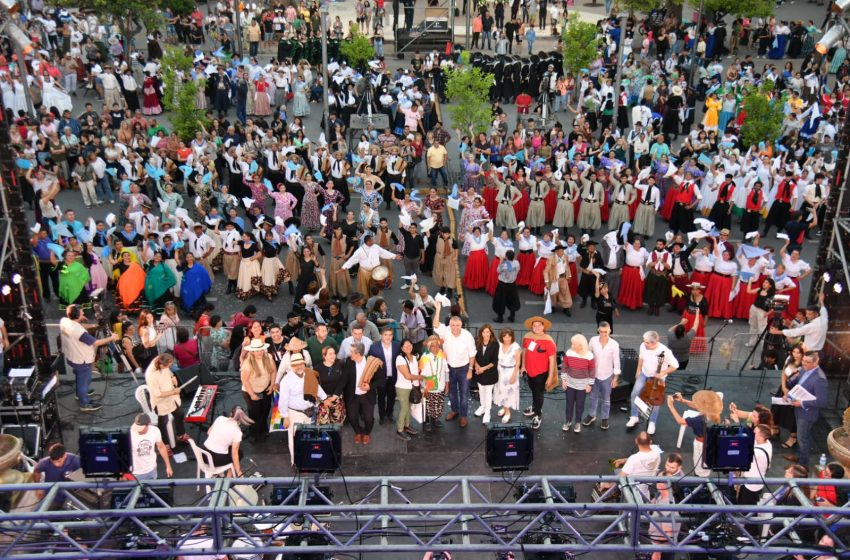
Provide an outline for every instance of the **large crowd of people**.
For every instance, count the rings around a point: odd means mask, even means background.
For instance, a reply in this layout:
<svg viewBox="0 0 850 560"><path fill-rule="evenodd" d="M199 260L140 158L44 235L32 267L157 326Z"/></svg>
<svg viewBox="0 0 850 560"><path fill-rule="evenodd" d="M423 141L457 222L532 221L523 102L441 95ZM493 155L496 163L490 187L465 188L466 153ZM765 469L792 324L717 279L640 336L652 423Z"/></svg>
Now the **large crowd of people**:
<svg viewBox="0 0 850 560"><path fill-rule="evenodd" d="M304 422L351 423L355 445L369 445L374 422L395 423L397 437L405 441L443 418L468 426L472 380L481 404L471 415L490 423L493 406L503 422L520 413L540 428L546 391L561 387L568 401L563 431L609 427L610 395L621 373L614 327L621 314L669 310L681 316L668 349L655 331L644 334L632 402L649 379L676 371L710 318L748 320L753 344L765 337L762 360L783 369L781 395L795 384L810 384L818 405L782 410L753 422L768 438L788 429L787 447L799 446L800 469L810 467L811 427L825 403L825 378L816 364L825 339L827 312L822 303L807 307L799 287L813 269L800 255L806 239L820 235L837 159L835 140L850 102L846 50L838 45L822 57L813 52L817 26L776 19L684 22L672 14L643 21L605 17L598 22L599 56L577 75L564 74L559 52L534 54L535 27L561 29L570 6L535 2L479 4L473 22L475 52L470 63L493 73L492 121L482 133L445 127L439 105L445 98L445 69L462 64L458 52L415 53L407 63L389 65L383 54L384 2L357 1L357 24L371 32L376 58L360 69L337 57L340 43L351 31L337 17L328 30L332 45L328 84L322 81L318 4L304 1L242 13L242 37L237 37L231 2L168 17L165 30L149 30L145 46L95 15L50 8L35 0L23 26L38 47L22 61L13 59L8 45L0 66L3 94L23 197L34 213L32 249L39 266L43 301L59 300L81 411L99 409L88 393L95 348L119 342L133 369L144 373L162 429L181 406L173 369L199 363L240 371L244 404L216 421L205 446L217 464L241 473L237 451L243 425L255 440L282 429ZM522 289L544 301L547 316L557 308L567 316L590 303L600 330L590 341L578 334L558 366L546 316L526 320L526 335L484 324L473 337L464 322L485 322L478 309L466 318L456 300L459 286L491 294L494 323L515 322ZM195 65L179 78L199 83L196 107L208 117L192 138L182 138L163 121L163 51L178 43ZM757 90L784 115L776 141L745 145L746 97ZM226 281L226 297L277 301L290 310L276 320L261 321L253 304L227 319L205 300L215 283ZM114 337L96 340L78 325L93 292L102 290L114 297ZM388 117L389 128L352 130L352 117L369 107ZM324 95L331 105L324 132L304 124ZM133 437L148 437L150 455L160 448L156 427L141 419ZM390 315L387 291L400 286L406 296L400 316ZM62 190L80 191L77 203L60 210L55 200ZM520 407L520 382L525 377L533 399L528 409ZM515 43L527 42L528 58L511 55ZM647 438L653 434L660 407L651 408ZM178 313L191 314L195 332L182 326ZM805 347L788 353L786 339L799 340ZM74 97L86 100L83 112L74 111ZM440 318L443 307L452 307L447 325ZM618 65L623 75L617 92L614 79ZM106 204L102 219L87 216ZM634 403L628 425L639 423ZM681 401L701 411L703 401ZM178 413L177 439L185 439Z"/></svg>

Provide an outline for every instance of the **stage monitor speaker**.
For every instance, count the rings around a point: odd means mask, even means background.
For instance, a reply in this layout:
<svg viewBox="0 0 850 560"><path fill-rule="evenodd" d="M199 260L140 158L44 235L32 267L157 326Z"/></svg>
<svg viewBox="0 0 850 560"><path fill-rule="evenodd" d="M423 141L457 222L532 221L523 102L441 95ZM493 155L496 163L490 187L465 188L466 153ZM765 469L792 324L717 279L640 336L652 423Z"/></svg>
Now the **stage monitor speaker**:
<svg viewBox="0 0 850 560"><path fill-rule="evenodd" d="M754 429L741 425L726 426L722 425L713 425L708 428L705 450L705 463L707 467L715 471L746 471L750 468L754 453Z"/></svg>
<svg viewBox="0 0 850 560"><path fill-rule="evenodd" d="M534 488L534 484L528 483L524 483L516 489L514 493L514 497L517 501L523 496L528 495L522 503L548 503L542 488L538 487ZM576 503L576 493L573 484L550 484L551 489L561 496L553 494L552 497L554 503Z"/></svg>
<svg viewBox="0 0 850 560"><path fill-rule="evenodd" d="M294 462L297 469L302 472L319 473L333 473L338 469L341 463L341 439L338 427L333 425L323 426L306 425L298 428L294 437ZM289 429L294 429L291 425Z"/></svg>
<svg viewBox="0 0 850 560"><path fill-rule="evenodd" d="M301 487L298 483L290 486L275 485L272 491L270 500L272 505L299 505L300 499ZM332 501L333 495L329 486L319 486L315 488L311 486L308 491L305 504L311 506L316 506L327 505L328 503L322 496Z"/></svg>
<svg viewBox="0 0 850 560"><path fill-rule="evenodd" d="M371 126L379 130L385 130L390 128L390 124L388 115L381 113L374 113L370 116L366 114L352 114L350 117L350 128L354 130L361 130L366 129Z"/></svg>
<svg viewBox="0 0 850 560"><path fill-rule="evenodd" d="M82 469L86 477L119 477L124 473L129 471L131 457L130 450L129 432L125 429L91 429L86 431L81 430L79 436L79 451Z"/></svg>
<svg viewBox="0 0 850 560"><path fill-rule="evenodd" d="M517 423L509 424L494 424L488 428L486 438L486 448L485 455L487 464L494 472L507 471L528 470L533 460L533 435L530 427L526 425Z"/></svg>
<svg viewBox="0 0 850 560"><path fill-rule="evenodd" d="M624 349L621 358L621 375L619 379L617 387L611 389L611 395L610 399L612 403L618 402L629 401L631 397L631 393L634 383L635 374L637 366L637 358L636 354L633 356L625 351L630 349Z"/></svg>

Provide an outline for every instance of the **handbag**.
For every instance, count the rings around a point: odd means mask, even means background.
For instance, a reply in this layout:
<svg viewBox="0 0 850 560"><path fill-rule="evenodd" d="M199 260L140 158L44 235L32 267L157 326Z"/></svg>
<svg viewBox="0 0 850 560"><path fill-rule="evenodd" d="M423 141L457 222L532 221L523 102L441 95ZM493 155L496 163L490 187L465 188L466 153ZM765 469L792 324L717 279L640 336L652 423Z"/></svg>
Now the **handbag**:
<svg viewBox="0 0 850 560"><path fill-rule="evenodd" d="M420 404L422 400L423 394L422 396L422 391L420 386L413 386L409 396L409 402L412 404Z"/></svg>

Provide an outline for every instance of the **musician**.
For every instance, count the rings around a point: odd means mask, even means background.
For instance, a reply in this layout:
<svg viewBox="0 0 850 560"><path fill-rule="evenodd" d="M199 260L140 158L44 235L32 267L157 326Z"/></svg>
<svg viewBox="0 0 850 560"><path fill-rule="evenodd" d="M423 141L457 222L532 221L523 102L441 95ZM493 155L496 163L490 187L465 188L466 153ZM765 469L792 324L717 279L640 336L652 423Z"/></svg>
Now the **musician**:
<svg viewBox="0 0 850 560"><path fill-rule="evenodd" d="M245 355L241 362L240 375L242 386L242 394L245 401L249 416L254 422L250 432L256 441L268 435L268 420L271 407L274 377L276 368L273 359L267 351L269 345L258 338L254 338L248 345L243 347Z"/></svg>
<svg viewBox="0 0 850 560"><path fill-rule="evenodd" d="M341 267L337 274L346 274L348 270L355 265L359 265L357 280L358 284L358 291L363 294L370 294L371 274L373 269L381 264L381 259L396 260L400 260L401 256L391 252L375 244L373 234L368 231L364 237L364 242Z"/></svg>
<svg viewBox="0 0 850 560"><path fill-rule="evenodd" d="M639 411L635 402L649 381L655 379L663 383L667 376L675 371L679 366L678 362L670 349L660 343L659 334L655 331L648 331L643 334L643 342L640 346L636 374L636 380L631 395L631 415L626 425L628 429L635 426L639 423ZM657 418L661 406L652 406L647 432L651 435L655 432Z"/></svg>
<svg viewBox="0 0 850 560"><path fill-rule="evenodd" d="M136 480L154 480L158 478L156 456L156 451L160 454L166 466L166 472L168 479L174 475L169 458L168 449L164 443L159 428L150 425L151 421L149 414L140 412L135 418L134 423L130 430L130 440L132 456L132 473Z"/></svg>
<svg viewBox="0 0 850 560"><path fill-rule="evenodd" d="M399 342L394 340L394 331L392 327L384 327L380 333L380 339L369 348L367 355L381 360L382 364L383 375L379 375L377 379L373 380L373 385L377 390L379 421L381 425L392 422L395 402L396 398L395 389L398 373L396 367L396 360L401 351Z"/></svg>
<svg viewBox="0 0 850 560"><path fill-rule="evenodd" d="M243 437L241 426L250 426L255 423L248 416L241 406L234 406L228 416L218 416L207 431L207 438L202 447L211 454L214 465L218 467L231 464L232 468L228 472L228 476L242 476L239 448Z"/></svg>
<svg viewBox="0 0 850 560"><path fill-rule="evenodd" d="M290 372L284 376L280 386L278 405L278 409L283 420L283 427L288 430L288 446L292 465L294 466L294 437L297 425L311 424L316 405L328 397L320 385L318 373L311 369L306 369L305 360L301 354L294 354L290 361Z"/></svg>
<svg viewBox="0 0 850 560"><path fill-rule="evenodd" d="M695 393L690 401L686 399L679 393L667 396L667 405L677 425L690 427L694 434L693 453L694 472L697 476L708 477L712 471L704 466L705 460L703 454L704 442L709 423L720 424L723 405L722 401L716 392L708 390L700 390ZM699 415L686 418L679 414L675 406L674 402L679 402L693 410L698 411Z"/></svg>
<svg viewBox="0 0 850 560"><path fill-rule="evenodd" d="M343 375L348 376L349 381L346 399L346 406L349 422L355 432L354 443L368 445L370 441L370 435L374 425L375 393L372 386L373 377L381 365L381 361L373 357L367 359L365 355L366 351L363 342L353 342L350 347L350 358L343 366Z"/></svg>
<svg viewBox="0 0 850 560"><path fill-rule="evenodd" d="M150 393L151 405L158 417L158 425L160 432L166 433L170 414L173 420L175 433L178 440L185 443L189 440L189 436L185 433L184 420L184 413L181 408L179 381L170 368L175 361L172 355L168 353L164 353L157 356L148 367L145 373L145 381Z"/></svg>
<svg viewBox="0 0 850 560"><path fill-rule="evenodd" d="M66 316L60 320L61 345L67 364L75 374L76 384L76 394L79 400L80 412L91 412L99 410L103 406L99 403L91 401L89 390L92 376L92 366L96 357L96 348L120 340L118 333L104 338L96 339L90 335L82 323L86 320L81 308L76 305L69 305L66 310Z"/></svg>

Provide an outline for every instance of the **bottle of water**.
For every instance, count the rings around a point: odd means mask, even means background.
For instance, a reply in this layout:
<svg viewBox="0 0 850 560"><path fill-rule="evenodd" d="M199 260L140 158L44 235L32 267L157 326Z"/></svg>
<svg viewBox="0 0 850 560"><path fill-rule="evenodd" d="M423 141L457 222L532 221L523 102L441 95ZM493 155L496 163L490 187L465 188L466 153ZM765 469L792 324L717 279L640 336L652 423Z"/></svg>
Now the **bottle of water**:
<svg viewBox="0 0 850 560"><path fill-rule="evenodd" d="M818 473L819 477L826 469L827 461L827 456L824 452L820 457L818 465Z"/></svg>
<svg viewBox="0 0 850 560"><path fill-rule="evenodd" d="M19 407L23 405L23 398L21 393L17 391L15 397L16 405L19 406Z"/></svg>

